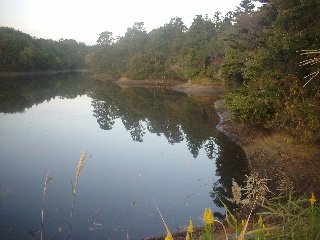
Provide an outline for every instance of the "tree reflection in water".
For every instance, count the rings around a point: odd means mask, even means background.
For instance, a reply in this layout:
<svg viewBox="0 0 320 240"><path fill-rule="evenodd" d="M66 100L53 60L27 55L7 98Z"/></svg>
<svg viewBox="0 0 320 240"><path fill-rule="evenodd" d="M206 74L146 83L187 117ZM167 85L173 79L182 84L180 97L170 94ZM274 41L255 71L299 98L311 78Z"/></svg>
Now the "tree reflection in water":
<svg viewBox="0 0 320 240"><path fill-rule="evenodd" d="M215 128L219 120L214 110L213 103L217 98L187 96L186 94L162 88L129 88L123 89L111 82L102 82L89 78L88 74L73 73L48 76L32 76L0 79L0 112L8 113L22 112L36 104L51 100L56 97L65 98L73 98L85 94L92 98L93 113L101 129L106 130L112 129L116 119L121 119L123 124L132 137L133 141L142 142L146 131L159 135L164 135L170 144L179 143L185 141L189 150L193 157L197 158L200 149L204 148L208 158L216 161L216 174L220 180L213 184L213 191L211 195L216 205L221 206L221 201L231 197L231 185L233 177L239 183L243 182L244 177L248 170L244 151Z"/></svg>

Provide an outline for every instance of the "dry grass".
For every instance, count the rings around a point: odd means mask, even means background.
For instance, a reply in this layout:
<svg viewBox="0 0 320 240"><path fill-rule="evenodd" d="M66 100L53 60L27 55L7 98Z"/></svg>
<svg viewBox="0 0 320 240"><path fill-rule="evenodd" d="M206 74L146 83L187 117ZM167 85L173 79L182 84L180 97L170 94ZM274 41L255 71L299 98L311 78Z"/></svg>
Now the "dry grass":
<svg viewBox="0 0 320 240"><path fill-rule="evenodd" d="M43 239L43 235L44 223L44 214L45 198L46 192L49 181L52 179L50 172L48 172L47 177L46 175L43 191L42 207L41 214L41 225L40 234L41 240Z"/></svg>
<svg viewBox="0 0 320 240"><path fill-rule="evenodd" d="M71 240L72 221L73 219L74 206L76 191L79 180L80 175L84 166L86 162L86 156L87 154L85 149L84 148L80 157L78 165L75 179L75 183L73 184L71 180L72 192L72 203L70 215L69 228L69 240Z"/></svg>
<svg viewBox="0 0 320 240"><path fill-rule="evenodd" d="M164 225L166 229L167 234L165 238L165 240L174 240L170 231L166 223L165 222L165 221L156 203L154 202L157 209Z"/></svg>

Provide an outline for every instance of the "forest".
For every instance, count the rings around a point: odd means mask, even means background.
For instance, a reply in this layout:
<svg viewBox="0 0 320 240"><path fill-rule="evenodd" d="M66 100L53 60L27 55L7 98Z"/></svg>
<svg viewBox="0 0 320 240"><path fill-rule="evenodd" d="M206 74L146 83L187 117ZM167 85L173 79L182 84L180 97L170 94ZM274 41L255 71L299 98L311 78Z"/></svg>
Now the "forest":
<svg viewBox="0 0 320 240"><path fill-rule="evenodd" d="M320 38L320 0L242 0L236 10L223 15L219 12L214 12L210 15L196 15L190 27L186 27L181 18L175 17L168 23L149 32L145 30L143 22L137 22L128 28L124 36L114 37L111 31L103 31L98 37L96 46L88 46L70 39L57 41L34 38L27 34L7 27L0 28L0 72L55 70L87 68L93 72L105 74L113 78L125 77L136 80L151 79L175 79L183 81L205 82L224 85L228 92L225 96L228 108L234 113L235 119L248 124L260 125L265 128L287 131L298 139L310 143L320 143ZM255 2L259 2L260 7L256 9Z"/></svg>
<svg viewBox="0 0 320 240"><path fill-rule="evenodd" d="M55 41L48 39L38 39L20 31L7 27L0 27L0 72L25 72L40 71L67 70L83 68L85 65L85 57L89 52L89 48L83 43L79 43L72 39L60 39L59 41Z"/></svg>

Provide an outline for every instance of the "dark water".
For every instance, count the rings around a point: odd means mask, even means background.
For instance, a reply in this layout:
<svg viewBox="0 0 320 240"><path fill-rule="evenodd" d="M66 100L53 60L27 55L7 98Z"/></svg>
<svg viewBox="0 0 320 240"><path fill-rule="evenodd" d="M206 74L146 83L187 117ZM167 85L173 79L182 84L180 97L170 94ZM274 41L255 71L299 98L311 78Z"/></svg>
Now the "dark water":
<svg viewBox="0 0 320 240"><path fill-rule="evenodd" d="M80 177L76 194L72 228L72 239L126 239L127 233L131 239L164 235L165 229L156 208L156 203L171 231L183 230L192 218L194 225L201 225L204 208L209 207L217 214L225 213L217 197L223 198L230 197L232 177L241 183L247 170L244 152L215 127L219 120L213 108L213 102L218 97L191 97L184 94L161 88L134 88L122 89L112 83L96 81L83 74L65 74L64 75L9 78L0 79L0 134L1 138L0 155L0 239L40 239L41 215L43 188L46 175L50 171L53 178L47 188L44 212L44 239L68 239L68 233L72 192L71 184L74 180L81 151L86 148L88 153L87 160Z"/></svg>

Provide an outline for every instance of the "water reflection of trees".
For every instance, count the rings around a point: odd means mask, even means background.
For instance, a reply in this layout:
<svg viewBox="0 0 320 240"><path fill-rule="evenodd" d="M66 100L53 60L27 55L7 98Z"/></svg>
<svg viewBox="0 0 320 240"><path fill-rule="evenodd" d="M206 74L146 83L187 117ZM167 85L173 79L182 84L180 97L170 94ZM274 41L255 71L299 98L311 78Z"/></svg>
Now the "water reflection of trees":
<svg viewBox="0 0 320 240"><path fill-rule="evenodd" d="M80 95L86 94L88 87L88 81L85 81L85 76L80 73L76 73L72 74L68 73L69 74L39 75L15 77L4 77L0 78L0 112L7 113L12 113L23 112L34 105L37 105L45 101L49 101L56 97L72 99Z"/></svg>
<svg viewBox="0 0 320 240"><path fill-rule="evenodd" d="M190 97L182 93L172 91L167 89L153 88L149 89L145 88L132 88L122 89L111 83L100 83L94 89L90 95L93 99L92 104L94 108L94 115L97 119L97 121L102 129L112 129L114 123L116 118L121 118L124 126L130 133L134 141L142 141L146 131L159 135L164 135L170 144L178 143L185 140L190 151L195 158L197 157L201 148L205 148L208 156L211 160L217 153L217 149L215 149L214 139L211 137L215 127L209 117L215 115L211 99L203 97L202 98Z"/></svg>
<svg viewBox="0 0 320 240"><path fill-rule="evenodd" d="M234 179L237 183L242 184L244 180L245 176L248 172L248 168L247 164L246 157L244 150L233 142L224 134L218 131L217 130L216 137L216 144L220 146L219 155L216 161L216 175L221 177L213 185L213 189L211 195L216 205L222 207L221 200L227 205L229 209L233 209L236 206L229 201L228 202L227 198L232 199L232 193L231 189L232 185L232 179Z"/></svg>
<svg viewBox="0 0 320 240"><path fill-rule="evenodd" d="M92 105L94 108L93 114L97 119L97 121L101 129L106 130L111 130L113 125L115 122L114 120L118 117L116 109L113 109L114 106L109 106L106 102L97 100L98 99L93 99L92 101Z"/></svg>
<svg viewBox="0 0 320 240"><path fill-rule="evenodd" d="M154 88L149 89L141 88L132 88L122 89L116 85L109 82L102 82L91 79L88 82L88 76L81 74L65 74L50 76L38 76L0 79L0 111L6 113L22 112L26 109L56 97L63 98L72 98L86 94L92 98L93 113L101 129L106 130L112 129L116 119L121 119L124 126L130 133L134 141L142 142L146 131L155 134L165 136L170 145L185 141L191 154L196 158L200 149L204 149L208 158L216 161L216 175L221 178L213 185L213 191L211 195L216 205L221 206L220 199L227 203L226 199L232 196L231 189L232 177L241 184L247 171L245 154L241 148L236 145L222 133L218 131L215 127L219 120L213 108L213 100L205 97L190 97L182 93L175 92L165 89Z"/></svg>
<svg viewBox="0 0 320 240"><path fill-rule="evenodd" d="M170 144L179 143L185 141L191 154L196 158L200 149L204 148L209 159L214 159L216 164L216 174L219 178L213 185L211 196L216 205L222 207L221 200L228 205L231 210L234 206L226 199L232 197L232 193L231 188L233 179L241 184L248 170L244 151L224 134L219 131L215 127L219 120L213 108L213 100L209 98L190 97L182 93L179 93L164 89L157 89L135 88L122 89L113 84L103 83L94 90L91 96L94 100L93 103L95 115L102 129L111 129L114 123L114 118L121 118L124 125L131 135L134 141L143 141L145 130L158 135L164 135ZM101 125L101 123L105 124L108 126Z"/></svg>
<svg viewBox="0 0 320 240"><path fill-rule="evenodd" d="M112 129L116 119L121 118L124 126L130 133L134 141L142 142L146 131L159 135L165 136L169 143L173 144L185 141L190 151L195 158L197 157L201 148L205 148L210 159L216 154L208 142L215 126L209 118L209 116L215 116L211 100L203 98L201 99L189 97L185 94L157 88L152 89L140 88L134 88L122 89L116 85L109 82L101 82L91 79L88 82L88 75L77 73L69 74L46 75L46 76L41 75L1 78L0 83L1 92L0 99L0 112L7 113L23 112L27 109L33 106L57 97L71 99L81 95L88 94L92 99L93 113L101 129L108 130Z"/></svg>

